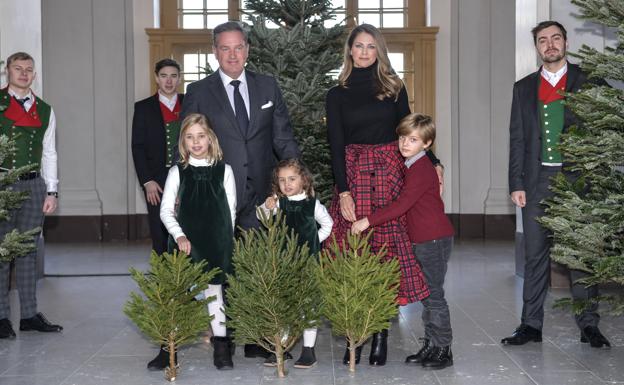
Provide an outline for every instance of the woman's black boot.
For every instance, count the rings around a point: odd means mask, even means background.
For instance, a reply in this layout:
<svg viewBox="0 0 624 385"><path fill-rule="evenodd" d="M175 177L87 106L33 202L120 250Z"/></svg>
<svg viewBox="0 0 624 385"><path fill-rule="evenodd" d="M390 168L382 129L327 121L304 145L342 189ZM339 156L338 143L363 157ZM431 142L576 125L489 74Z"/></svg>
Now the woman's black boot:
<svg viewBox="0 0 624 385"><path fill-rule="evenodd" d="M373 334L371 351L369 359L369 364L376 366L382 366L386 364L387 354L387 344L388 330L384 328L381 332Z"/></svg>

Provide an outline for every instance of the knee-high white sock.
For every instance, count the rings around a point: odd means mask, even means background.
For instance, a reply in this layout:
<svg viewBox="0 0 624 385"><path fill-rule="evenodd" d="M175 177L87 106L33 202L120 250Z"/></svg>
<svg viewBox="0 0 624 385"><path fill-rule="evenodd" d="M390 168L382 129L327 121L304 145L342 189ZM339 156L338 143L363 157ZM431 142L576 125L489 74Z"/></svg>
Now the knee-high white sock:
<svg viewBox="0 0 624 385"><path fill-rule="evenodd" d="M314 347L317 335L317 329L315 328L309 328L304 330L303 337L303 346L306 347Z"/></svg>
<svg viewBox="0 0 624 385"><path fill-rule="evenodd" d="M211 322L211 326L214 336L221 337L226 337L226 328L225 323L226 319L223 307L223 300L222 285L209 285L208 288L203 292L206 298L214 296L216 299L208 304L208 310L210 314L214 316L214 318Z"/></svg>

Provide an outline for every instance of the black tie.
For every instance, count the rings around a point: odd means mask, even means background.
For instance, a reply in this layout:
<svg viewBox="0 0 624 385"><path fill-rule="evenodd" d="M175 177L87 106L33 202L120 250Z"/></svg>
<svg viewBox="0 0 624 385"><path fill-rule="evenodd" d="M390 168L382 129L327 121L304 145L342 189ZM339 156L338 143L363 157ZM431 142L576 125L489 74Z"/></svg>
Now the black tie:
<svg viewBox="0 0 624 385"><path fill-rule="evenodd" d="M240 92L239 89L241 82L240 80L234 80L229 83L234 87L234 102L236 119L240 129L244 136L245 134L246 136L249 123L249 119L247 113L244 101Z"/></svg>
<svg viewBox="0 0 624 385"><path fill-rule="evenodd" d="M29 96L22 99L17 99L19 98L15 97L18 103L22 106L25 111L26 109L25 103L30 100Z"/></svg>

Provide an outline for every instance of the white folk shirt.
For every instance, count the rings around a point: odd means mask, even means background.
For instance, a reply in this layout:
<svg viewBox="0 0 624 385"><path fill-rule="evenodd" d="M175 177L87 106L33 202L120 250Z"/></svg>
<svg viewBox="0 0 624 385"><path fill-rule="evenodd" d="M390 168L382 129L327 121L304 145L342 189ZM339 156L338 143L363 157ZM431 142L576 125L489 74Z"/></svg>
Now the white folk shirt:
<svg viewBox="0 0 624 385"><path fill-rule="evenodd" d="M178 167L179 166L175 165L170 168L166 181L161 201L160 216L161 220L168 231L176 241L180 237L185 235L175 216L175 206L180 184L180 179ZM232 227L234 230L236 215L236 191L234 175L231 167L227 163L225 167L223 183L231 216ZM189 160L189 164L196 167L205 167L212 166L214 162L203 159L196 159L191 156Z"/></svg>
<svg viewBox="0 0 624 385"><path fill-rule="evenodd" d="M51 108L48 126L44 134L42 146L43 145L40 171L48 192L58 192L58 180L57 153L55 143L56 122L54 110ZM22 97L18 95L9 87L8 90L9 95L13 96L19 99L29 98L24 104L25 111L29 111L35 102L35 97L31 91Z"/></svg>
<svg viewBox="0 0 624 385"><path fill-rule="evenodd" d="M554 88L557 84L561 79L567 72L567 67L568 69L567 62L563 67L556 72L551 72L542 67L541 76L547 81L548 81Z"/></svg>
<svg viewBox="0 0 624 385"><path fill-rule="evenodd" d="M331 230L333 225L333 221L326 208L317 198L316 200L314 214L314 218L320 226L318 233L319 241L322 242L328 238L331 233ZM273 210L269 210L264 203L258 207L257 217L260 219L260 214L259 210L263 211L265 215L275 215L279 206L279 199L276 199L277 205ZM301 193L287 197L289 201L300 201L307 198L306 192Z"/></svg>
<svg viewBox="0 0 624 385"><path fill-rule="evenodd" d="M158 90L159 97L159 101L165 105L170 111L173 111L177 102L178 97L177 93L170 99L164 95L159 91Z"/></svg>

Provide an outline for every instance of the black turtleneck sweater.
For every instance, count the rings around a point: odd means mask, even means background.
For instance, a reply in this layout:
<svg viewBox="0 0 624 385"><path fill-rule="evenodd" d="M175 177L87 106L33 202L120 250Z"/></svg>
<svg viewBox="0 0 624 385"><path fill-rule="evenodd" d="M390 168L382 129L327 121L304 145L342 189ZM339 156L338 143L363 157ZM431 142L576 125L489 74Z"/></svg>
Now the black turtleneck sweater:
<svg viewBox="0 0 624 385"><path fill-rule="evenodd" d="M347 80L347 88L336 86L328 91L326 99L326 114L334 177L339 192L348 191L345 166L345 147L350 144L385 144L398 140L395 130L401 119L410 113L407 94L405 88L402 88L396 101L391 98L380 100L376 98L376 84L375 75L376 63L366 68L353 68L351 74ZM433 155L433 164L440 163Z"/></svg>

